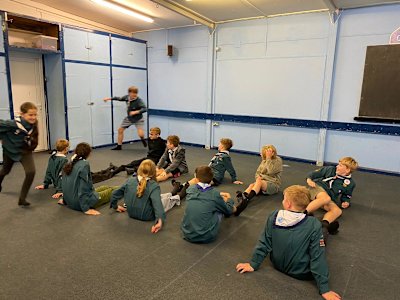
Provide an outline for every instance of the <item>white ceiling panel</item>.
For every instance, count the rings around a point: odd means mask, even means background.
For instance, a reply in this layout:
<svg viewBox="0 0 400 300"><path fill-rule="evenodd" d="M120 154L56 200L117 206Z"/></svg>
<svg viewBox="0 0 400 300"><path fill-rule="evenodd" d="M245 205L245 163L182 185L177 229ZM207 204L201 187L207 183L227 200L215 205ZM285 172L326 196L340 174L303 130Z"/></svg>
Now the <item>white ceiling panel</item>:
<svg viewBox="0 0 400 300"><path fill-rule="evenodd" d="M400 3L400 1L377 0L333 0L333 1L338 8L350 8L367 6L385 4L396 3Z"/></svg>

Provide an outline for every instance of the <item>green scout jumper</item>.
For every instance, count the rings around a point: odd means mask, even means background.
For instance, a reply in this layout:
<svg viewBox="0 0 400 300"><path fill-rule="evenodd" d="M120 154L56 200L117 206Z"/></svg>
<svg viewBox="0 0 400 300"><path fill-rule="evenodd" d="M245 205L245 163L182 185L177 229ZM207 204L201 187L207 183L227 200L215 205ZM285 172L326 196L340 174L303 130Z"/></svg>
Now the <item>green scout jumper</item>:
<svg viewBox="0 0 400 300"><path fill-rule="evenodd" d="M234 203L232 199L231 199L226 203L221 196L219 191L212 187L208 187L204 189L198 185L192 185L187 190L187 205L181 226L181 229L185 240L195 243L208 243L214 241L217 237L221 221L222 215L231 216Z"/></svg>
<svg viewBox="0 0 400 300"><path fill-rule="evenodd" d="M26 139L29 137L29 134L18 128L17 124L15 120L0 120L0 139L2 143L4 154L6 155L15 162L20 161L21 157L22 157L22 153L27 147ZM28 132L34 127L29 123L21 118L21 123Z"/></svg>
<svg viewBox="0 0 400 300"><path fill-rule="evenodd" d="M68 161L67 157L63 154L57 153L55 150L49 158L46 172L45 177L43 182L44 186L46 190L52 183L55 188L56 188L56 192L62 192L62 171L64 166Z"/></svg>
<svg viewBox="0 0 400 300"><path fill-rule="evenodd" d="M134 123L142 119L143 117L143 113L147 112L147 108L143 100L139 97L135 99L131 99L130 100L129 95L126 95L122 97L114 97L110 98L114 101L117 101L126 102L127 108L127 116L130 122ZM138 111L139 109L140 113L136 115L130 116L130 112L134 111Z"/></svg>
<svg viewBox="0 0 400 300"><path fill-rule="evenodd" d="M347 176L341 176L336 174L336 166L327 166L310 173L307 177L316 182L316 184L322 187L336 204L340 206L342 202L346 202L350 203L352 197L352 193L356 185L354 181L351 177L351 174Z"/></svg>
<svg viewBox="0 0 400 300"><path fill-rule="evenodd" d="M62 181L63 197L64 202L69 208L80 211L85 212L90 209L95 207L99 200L99 194L95 190L93 186L89 164L86 160L82 159L77 161L73 167L72 172L68 175L64 174L62 177Z"/></svg>
<svg viewBox="0 0 400 300"><path fill-rule="evenodd" d="M157 221L160 219L164 222L166 218L164 208L161 201L161 191L159 185L153 180L148 180L144 194L139 199L136 194L139 182L139 178L130 178L118 189L114 191L110 200L110 207L116 209L118 206L117 201L123 198L127 207L128 215L132 218L144 221Z"/></svg>
<svg viewBox="0 0 400 300"><path fill-rule="evenodd" d="M292 277L302 280L312 279L312 275L317 283L320 294L330 291L328 284L329 273L325 255L325 245L322 233L322 227L320 221L313 217L301 213L284 210L275 210L268 218L264 229L254 250L252 259L250 265L256 270L260 267L265 257L270 253L270 259L276 269Z"/></svg>
<svg viewBox="0 0 400 300"><path fill-rule="evenodd" d="M214 155L209 164L209 166L212 170L214 175L214 181L216 180L219 184L223 181L225 173L227 170L231 177L233 182L237 180L237 176L234 168L232 164L231 158L228 151L221 151Z"/></svg>

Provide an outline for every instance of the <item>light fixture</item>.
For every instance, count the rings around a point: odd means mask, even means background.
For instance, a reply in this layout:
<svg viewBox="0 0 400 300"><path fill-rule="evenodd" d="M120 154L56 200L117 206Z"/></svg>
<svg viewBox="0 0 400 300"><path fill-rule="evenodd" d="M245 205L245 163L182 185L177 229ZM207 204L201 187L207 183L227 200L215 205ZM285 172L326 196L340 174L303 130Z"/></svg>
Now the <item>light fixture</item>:
<svg viewBox="0 0 400 300"><path fill-rule="evenodd" d="M129 9L122 6L109 1L103 0L90 0L95 3L114 10L125 14L131 16L149 23L153 23L154 21L153 19L144 15Z"/></svg>

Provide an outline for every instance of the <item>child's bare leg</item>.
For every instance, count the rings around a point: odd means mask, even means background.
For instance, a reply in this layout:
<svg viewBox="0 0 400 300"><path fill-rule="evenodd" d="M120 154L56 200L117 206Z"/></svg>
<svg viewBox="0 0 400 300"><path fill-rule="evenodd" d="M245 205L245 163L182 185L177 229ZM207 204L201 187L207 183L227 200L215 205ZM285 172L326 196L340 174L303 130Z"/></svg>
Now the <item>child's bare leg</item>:
<svg viewBox="0 0 400 300"><path fill-rule="evenodd" d="M245 193L250 193L250 192L253 188L255 184L256 183L253 183L248 186L248 187L245 191Z"/></svg>
<svg viewBox="0 0 400 300"><path fill-rule="evenodd" d="M160 176L164 171L164 169L157 169L156 172L156 177Z"/></svg>
<svg viewBox="0 0 400 300"><path fill-rule="evenodd" d="M118 127L118 145L122 145L123 141L125 128L120 127L119 129Z"/></svg>
<svg viewBox="0 0 400 300"><path fill-rule="evenodd" d="M142 139L144 139L144 132L143 128L137 128L137 132L139 137Z"/></svg>
<svg viewBox="0 0 400 300"><path fill-rule="evenodd" d="M192 178L192 179L188 181L189 185L194 185L200 182L199 181L197 178Z"/></svg>
<svg viewBox="0 0 400 300"><path fill-rule="evenodd" d="M311 213L319 209L319 208L323 208L324 206L329 204L331 201L331 199L329 195L325 192L320 192L315 199L311 201L307 207L307 212Z"/></svg>
<svg viewBox="0 0 400 300"><path fill-rule="evenodd" d="M332 201L330 201L330 203L324 206L324 210L325 210L328 212L324 215L323 220L329 221L327 222L331 223L340 217L342 213L342 210Z"/></svg>
<svg viewBox="0 0 400 300"><path fill-rule="evenodd" d="M156 180L159 182L165 181L174 176L173 175L172 173L165 173L167 174L162 174L156 177Z"/></svg>

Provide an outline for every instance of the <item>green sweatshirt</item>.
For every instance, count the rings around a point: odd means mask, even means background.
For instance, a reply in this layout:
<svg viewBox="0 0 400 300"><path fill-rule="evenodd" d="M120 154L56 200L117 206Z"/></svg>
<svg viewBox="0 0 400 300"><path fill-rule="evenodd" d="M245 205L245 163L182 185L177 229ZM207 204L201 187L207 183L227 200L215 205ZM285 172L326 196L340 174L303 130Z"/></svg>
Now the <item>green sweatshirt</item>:
<svg viewBox="0 0 400 300"><path fill-rule="evenodd" d="M137 197L136 193L139 182L137 178L130 178L118 189L114 191L110 200L110 207L116 209L118 206L117 202L124 197L124 201L127 206L127 210L130 217L136 219L144 221L157 221L161 218L164 224L166 216L161 200L161 191L158 183L150 179L147 183L146 189L142 197Z"/></svg>
<svg viewBox="0 0 400 300"><path fill-rule="evenodd" d="M195 243L208 243L214 241L217 237L220 225L220 222L222 215L231 215L234 204L233 200L231 199L226 203L220 195L220 192L212 187L203 188L198 185L192 185L187 190L187 195L186 199L187 204L182 223L181 228L184 238L188 241Z"/></svg>
<svg viewBox="0 0 400 300"><path fill-rule="evenodd" d="M350 203L352 196L353 191L356 185L354 181L351 177L351 174L347 176L341 176L336 174L336 166L327 166L310 173L307 178L311 179L324 189L335 203L340 206L341 202L348 202Z"/></svg>
<svg viewBox="0 0 400 300"><path fill-rule="evenodd" d="M28 134L20 129L18 127L15 120L0 120L0 140L2 141L2 145L4 153L5 154L14 161L20 161L22 153L25 149L26 151L28 147L25 140L28 136ZM31 130L33 126L24 120L20 119L22 124L27 131Z"/></svg>
<svg viewBox="0 0 400 300"><path fill-rule="evenodd" d="M49 158L46 172L45 177L43 183L46 190L52 183L55 188L56 188L56 192L62 192L62 171L64 166L68 161L67 157L63 154L57 153L58 152L53 152L51 156Z"/></svg>
<svg viewBox="0 0 400 300"><path fill-rule="evenodd" d="M89 163L85 160L79 160L74 166L70 175L63 174L62 179L63 198L65 203L69 208L80 211L85 212L94 207L99 200L99 196L97 192L95 192L92 181Z"/></svg>
<svg viewBox="0 0 400 300"><path fill-rule="evenodd" d="M228 171L232 179L232 182L236 181L237 179L236 173L232 163L232 161L228 151L221 151L214 155L214 156L211 160L209 166L212 170L214 175L214 178L220 183L224 180L225 171Z"/></svg>
<svg viewBox="0 0 400 300"><path fill-rule="evenodd" d="M275 268L280 271L292 277L302 280L311 278L312 275L317 283L320 294L330 291L328 283L329 274L325 254L325 245L322 233L322 227L320 221L313 217L307 216L302 213L297 213L284 210L279 211L275 210L268 218L264 229L254 250L252 259L250 265L256 270L258 269L267 255L270 254L270 258ZM289 216L287 219L285 215Z"/></svg>
<svg viewBox="0 0 400 300"><path fill-rule="evenodd" d="M255 177L257 180L257 177L261 176L263 180L273 183L277 184L279 187L281 184L281 174L283 170L283 166L282 159L278 156L274 159L270 159L262 160L256 172Z"/></svg>

